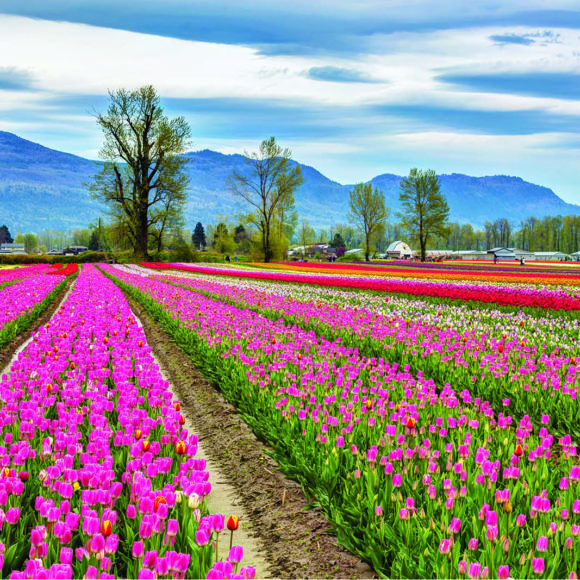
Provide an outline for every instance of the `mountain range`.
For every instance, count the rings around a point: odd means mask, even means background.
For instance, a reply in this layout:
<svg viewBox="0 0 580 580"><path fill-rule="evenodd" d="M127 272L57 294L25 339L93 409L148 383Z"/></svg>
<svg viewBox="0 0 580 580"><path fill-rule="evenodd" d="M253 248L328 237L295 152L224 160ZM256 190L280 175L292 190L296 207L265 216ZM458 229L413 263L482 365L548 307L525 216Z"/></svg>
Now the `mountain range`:
<svg viewBox="0 0 580 580"><path fill-rule="evenodd" d="M64 230L79 227L86 227L106 210L90 197L85 185L99 168L98 162L51 149L0 130L0 223L6 223L11 231L39 232L45 229ZM439 175L441 190L446 195L451 212L450 220L482 227L485 221L505 217L515 224L529 216L562 215L580 213L580 206L566 203L550 189L510 176L473 177L456 173ZM187 228L191 230L197 221L207 224L217 222L220 216L230 217L245 210L244 202L233 197L227 188L227 179L235 169L242 173L249 170L243 155L227 155L209 150L186 153L190 161L187 169L191 178L185 214ZM296 207L301 217L306 217L313 226L327 228L337 223L345 222L348 211L348 193L353 186L333 181L312 167L300 163L305 182L295 193ZM386 173L372 178L371 183L384 191L393 220L399 208L398 197L400 176Z"/></svg>

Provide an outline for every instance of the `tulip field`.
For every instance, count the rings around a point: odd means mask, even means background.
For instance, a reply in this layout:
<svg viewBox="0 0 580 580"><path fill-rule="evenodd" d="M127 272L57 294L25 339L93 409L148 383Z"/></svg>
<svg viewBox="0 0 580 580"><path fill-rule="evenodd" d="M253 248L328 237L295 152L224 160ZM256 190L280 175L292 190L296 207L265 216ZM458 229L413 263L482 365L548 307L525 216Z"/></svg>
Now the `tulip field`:
<svg viewBox="0 0 580 580"><path fill-rule="evenodd" d="M33 332L32 338L1 377L0 559L3 578L254 578L252 562L243 562L243 546L223 547L238 526L237 516L207 513L206 498L211 492L205 461L196 457L199 438L184 427L184 412L162 373L130 304L139 304L220 391L261 439L269 444L283 472L300 483L306 495L324 511L341 544L370 564L381 578L577 578L580 555L580 462L577 452L580 416L577 399L580 382L580 303L574 270L532 269L523 278L477 272L472 276L424 276L379 273L367 266L334 269L321 265L232 267L151 263L131 266L83 265L80 270L39 266L0 271L0 314L8 321L24 316L68 279L72 288L50 321Z"/></svg>

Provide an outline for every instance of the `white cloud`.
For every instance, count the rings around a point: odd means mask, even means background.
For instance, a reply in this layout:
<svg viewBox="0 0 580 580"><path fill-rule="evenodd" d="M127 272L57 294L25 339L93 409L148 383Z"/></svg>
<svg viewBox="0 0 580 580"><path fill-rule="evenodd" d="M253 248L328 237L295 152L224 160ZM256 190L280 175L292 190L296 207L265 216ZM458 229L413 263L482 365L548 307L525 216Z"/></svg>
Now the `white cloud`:
<svg viewBox="0 0 580 580"><path fill-rule="evenodd" d="M519 110L542 109L580 115L580 101L526 97L513 95L464 92L452 88L436 79L441 72L479 72L580 71L580 43L577 32L564 29L554 31L562 37L562 43L544 46L495 45L489 38L489 34L516 33L542 33L539 29L521 27L465 29L416 33L401 33L373 36L367 48L370 52L353 58L288 56L266 56L249 47L205 42L196 42L84 25L0 15L0 47L5 67L17 67L32 74L36 88L42 91L69 94L103 94L110 89L154 84L164 97L209 98L230 97L298 100L339 106L372 103L397 104L432 104L477 110ZM309 79L305 73L313 66L345 67L385 82L376 84L322 82ZM25 99L39 104L40 96L29 96Z"/></svg>

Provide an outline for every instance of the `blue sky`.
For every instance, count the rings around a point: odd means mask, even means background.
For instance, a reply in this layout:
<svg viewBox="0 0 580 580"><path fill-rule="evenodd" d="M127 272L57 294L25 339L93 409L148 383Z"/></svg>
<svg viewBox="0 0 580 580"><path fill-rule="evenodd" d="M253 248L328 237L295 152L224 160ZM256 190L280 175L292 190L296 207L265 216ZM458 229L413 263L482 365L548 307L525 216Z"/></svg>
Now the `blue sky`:
<svg viewBox="0 0 580 580"><path fill-rule="evenodd" d="M1 0L0 11L0 128L58 149L96 159L101 139L91 112L105 108L107 89L155 84L170 115L184 115L192 125L193 149L211 148L227 153L254 150L262 139L272 135L292 149L297 160L314 166L332 179L346 184L368 179L380 173L406 174L411 167L432 168L441 173L459 172L474 175L510 174L551 188L566 201L580 203L580 8L577 0L520 0L466 3L453 0L317 0L270 1L123 0Z"/></svg>

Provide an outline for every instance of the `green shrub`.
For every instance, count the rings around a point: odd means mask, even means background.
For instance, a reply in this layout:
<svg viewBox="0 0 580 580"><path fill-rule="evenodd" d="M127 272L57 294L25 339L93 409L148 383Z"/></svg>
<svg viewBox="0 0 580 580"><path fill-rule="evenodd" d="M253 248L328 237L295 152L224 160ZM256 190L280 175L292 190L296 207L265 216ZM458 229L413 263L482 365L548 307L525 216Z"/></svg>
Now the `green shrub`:
<svg viewBox="0 0 580 580"><path fill-rule="evenodd" d="M336 262L346 263L360 261L364 261L365 258L363 253L359 252L355 252L357 253L353 253L337 258Z"/></svg>

